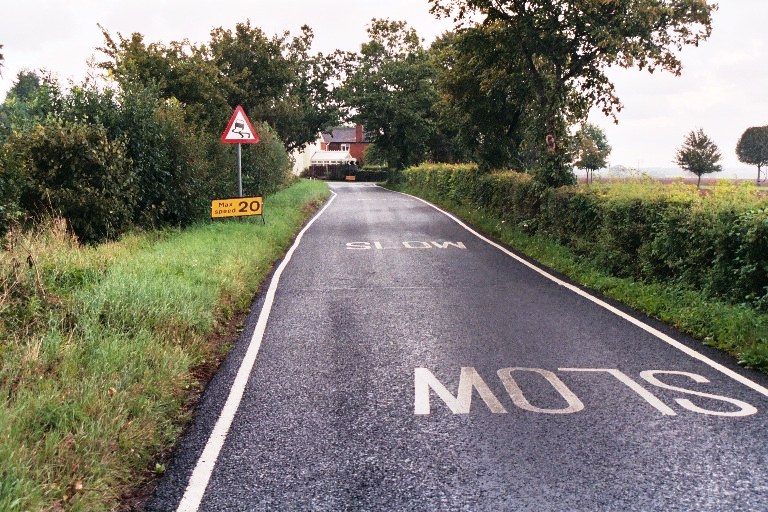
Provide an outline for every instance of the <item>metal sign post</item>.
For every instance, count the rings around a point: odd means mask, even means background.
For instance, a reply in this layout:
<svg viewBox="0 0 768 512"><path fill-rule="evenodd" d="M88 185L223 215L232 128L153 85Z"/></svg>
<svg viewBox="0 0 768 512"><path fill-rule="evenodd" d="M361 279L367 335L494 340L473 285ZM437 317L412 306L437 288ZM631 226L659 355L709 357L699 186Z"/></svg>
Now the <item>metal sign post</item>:
<svg viewBox="0 0 768 512"><path fill-rule="evenodd" d="M241 145L239 142L237 145L237 166L238 188L238 197L243 197L242 180L242 172L241 149Z"/></svg>
<svg viewBox="0 0 768 512"><path fill-rule="evenodd" d="M222 143L229 144L236 144L238 197L243 198L242 171L242 144L254 144L259 142L259 138L255 131L242 106L238 105L220 139ZM264 216L260 213L257 215L262 215L262 222ZM236 217L242 215L232 215Z"/></svg>

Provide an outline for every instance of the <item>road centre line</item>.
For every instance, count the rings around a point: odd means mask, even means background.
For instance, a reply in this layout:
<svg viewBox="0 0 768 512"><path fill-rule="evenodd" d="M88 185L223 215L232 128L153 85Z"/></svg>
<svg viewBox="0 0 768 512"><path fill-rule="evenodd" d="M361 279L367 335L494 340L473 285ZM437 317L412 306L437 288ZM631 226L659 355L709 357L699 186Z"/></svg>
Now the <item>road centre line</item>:
<svg viewBox="0 0 768 512"><path fill-rule="evenodd" d="M496 248L517 261L557 284L569 290L620 317L695 359L709 366L743 385L748 387L767 397L768 397L768 388L757 383L722 365L647 324L623 312L611 305L579 288L556 277L548 272L517 255L503 246L487 238L470 227L458 218L424 199L401 192L396 192L417 200L442 213L481 240Z"/></svg>
<svg viewBox="0 0 768 512"><path fill-rule="evenodd" d="M281 275L291 259L293 254L299 245L304 234L329 207L338 195L331 190L332 196L326 204L301 230L272 277L259 317L246 353L239 368L225 404L191 475L187 486L177 509L178 512L194 512L198 510L218 457L241 401L263 339Z"/></svg>

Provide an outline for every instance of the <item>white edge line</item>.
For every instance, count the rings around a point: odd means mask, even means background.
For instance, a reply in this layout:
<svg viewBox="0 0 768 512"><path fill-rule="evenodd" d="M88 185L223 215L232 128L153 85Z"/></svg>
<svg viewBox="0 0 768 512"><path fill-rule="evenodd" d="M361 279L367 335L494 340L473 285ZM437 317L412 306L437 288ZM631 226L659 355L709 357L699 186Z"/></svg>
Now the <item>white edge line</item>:
<svg viewBox="0 0 768 512"><path fill-rule="evenodd" d="M198 510L218 457L234 418L242 398L262 341L270 314L281 275L290 261L304 234L325 211L338 195L331 190L332 196L326 204L301 230L272 277L259 317L246 353L241 363L225 404L193 471L177 509L178 512L194 512Z"/></svg>
<svg viewBox="0 0 768 512"><path fill-rule="evenodd" d="M499 244L487 238L471 228L458 218L424 199L401 192L396 192L406 196L411 197L433 208L447 216L472 234L543 276L561 286L602 307L658 338L691 357L696 359L736 381L768 397L768 388L757 383L722 365L647 324L627 314L583 290L552 275L546 271L515 254Z"/></svg>

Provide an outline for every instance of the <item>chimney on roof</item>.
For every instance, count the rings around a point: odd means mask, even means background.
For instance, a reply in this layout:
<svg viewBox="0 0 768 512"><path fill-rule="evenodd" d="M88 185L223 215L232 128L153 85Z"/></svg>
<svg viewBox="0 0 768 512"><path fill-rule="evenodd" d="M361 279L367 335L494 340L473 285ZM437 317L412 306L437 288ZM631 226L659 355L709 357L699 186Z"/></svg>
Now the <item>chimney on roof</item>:
<svg viewBox="0 0 768 512"><path fill-rule="evenodd" d="M355 126L355 142L359 143L364 141L363 140L363 125L359 123L358 122Z"/></svg>

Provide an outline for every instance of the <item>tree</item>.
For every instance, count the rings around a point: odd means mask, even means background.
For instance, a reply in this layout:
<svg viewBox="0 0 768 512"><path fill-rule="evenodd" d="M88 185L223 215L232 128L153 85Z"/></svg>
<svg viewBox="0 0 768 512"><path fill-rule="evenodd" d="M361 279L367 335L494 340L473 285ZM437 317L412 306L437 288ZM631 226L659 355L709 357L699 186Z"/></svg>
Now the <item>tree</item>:
<svg viewBox="0 0 768 512"><path fill-rule="evenodd" d="M17 74L17 78L0 107L0 144L8 139L14 131L29 131L37 123L43 122L48 115L56 108L56 104L61 102L61 92L58 83L49 76L41 76L32 71L22 70Z"/></svg>
<svg viewBox="0 0 768 512"><path fill-rule="evenodd" d="M229 106L242 105L252 119L269 123L279 135L290 151L315 140L318 132L338 122L339 112L328 84L335 79L337 71L335 58L309 54L314 36L312 30L306 25L301 28L301 35L290 39L288 32L268 38L262 30L247 23L237 23L234 31L217 28L212 31L209 46L211 60L218 68Z"/></svg>
<svg viewBox="0 0 768 512"><path fill-rule="evenodd" d="M289 150L313 141L319 131L337 122L339 115L338 107L328 84L334 82L337 71L335 59L321 55L310 55L309 51L314 35L309 27L303 26L301 35L290 39L288 33L269 37L259 28L247 22L237 24L234 30L213 28L208 44L195 45L186 40L169 44L155 43L146 44L142 35L135 32L129 39L118 34L116 39L102 28L106 44L100 49L109 59L99 65L117 79L121 86L132 83L157 88L161 97L178 100L185 105L192 118L214 132L219 132L236 105L242 105L251 119L269 123L277 132Z"/></svg>
<svg viewBox="0 0 768 512"><path fill-rule="evenodd" d="M437 83L442 97L435 107L442 132L453 132L453 146L459 146L484 169L501 169L513 166L525 167L520 151L529 89L521 85L521 81L510 76L508 67L499 67L497 63L509 60L511 56L503 53L509 47L502 42L506 32L493 25L484 25L473 28L445 34L429 48L439 72ZM497 51L487 51L491 46Z"/></svg>
<svg viewBox="0 0 768 512"><path fill-rule="evenodd" d="M4 60L4 56L1 52L0 54L0 68L2 68L3 64L2 64ZM3 46L4 45L0 44L0 50L2 50ZM2 72L0 72L0 76L2 76Z"/></svg>
<svg viewBox="0 0 768 512"><path fill-rule="evenodd" d="M370 40L362 45L360 53L349 55L346 68L347 76L341 94L346 105L354 111L351 119L364 125L369 138L381 155L385 155L389 168L401 169L420 162L427 158L429 141L435 131L435 121L432 108L439 98L435 84L437 71L433 65L416 32L404 22L374 19L368 29Z"/></svg>
<svg viewBox="0 0 768 512"><path fill-rule="evenodd" d="M702 129L698 129L689 133L686 137L683 145L677 150L676 154L675 163L685 170L698 175L697 188L700 187L701 177L704 174L721 171L723 167L718 163L722 157L715 143L704 133Z"/></svg>
<svg viewBox="0 0 768 512"><path fill-rule="evenodd" d="M471 24L471 20L482 18L481 25L501 26L507 34L505 54L515 58L498 61L497 67L508 70L510 76L522 75L538 111L539 145L544 148L543 177L549 186L572 181L564 154L567 149L560 139L565 127L559 120L573 121L582 119L592 106L599 106L606 115L615 116L622 106L604 69L612 65L645 69L651 72L659 68L680 75L682 65L675 52L690 44L696 45L709 37L711 30L711 15L716 6L704 0L430 0L432 12L440 17L453 15L457 22ZM492 54L498 50L489 44L487 51Z"/></svg>
<svg viewBox="0 0 768 512"><path fill-rule="evenodd" d="M739 160L743 163L757 166L758 170L757 177L757 184L760 185L762 174L762 166L768 164L768 126L750 127L743 133L737 144L736 151Z"/></svg>
<svg viewBox="0 0 768 512"><path fill-rule="evenodd" d="M175 99L185 105L185 111L188 119L208 128L213 132L220 129L221 117L225 118L232 112L226 98L217 66L212 62L207 47L200 45L193 45L189 41L171 42L168 46L161 43L146 43L142 34L134 33L128 38L118 33L114 39L104 28L100 27L105 40L104 47L97 48L108 58L97 65L117 82L121 89L134 89L138 87L155 90L161 99Z"/></svg>
<svg viewBox="0 0 768 512"><path fill-rule="evenodd" d="M606 167L608 157L612 149L607 140L605 133L600 127L593 124L587 123L577 133L575 137L575 152L576 160L573 164L578 168L587 170L587 182L590 183L593 178L594 171Z"/></svg>

